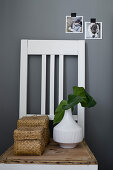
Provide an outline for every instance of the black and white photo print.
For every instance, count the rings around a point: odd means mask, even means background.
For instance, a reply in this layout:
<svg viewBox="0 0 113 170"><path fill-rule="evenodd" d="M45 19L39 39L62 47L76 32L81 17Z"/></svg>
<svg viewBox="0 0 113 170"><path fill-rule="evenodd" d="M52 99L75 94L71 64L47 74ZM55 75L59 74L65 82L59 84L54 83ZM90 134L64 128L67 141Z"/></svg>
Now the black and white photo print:
<svg viewBox="0 0 113 170"><path fill-rule="evenodd" d="M75 16L77 17L66 16L66 33L83 33L83 16Z"/></svg>
<svg viewBox="0 0 113 170"><path fill-rule="evenodd" d="M85 22L85 39L102 39L102 22L91 23L89 22Z"/></svg>

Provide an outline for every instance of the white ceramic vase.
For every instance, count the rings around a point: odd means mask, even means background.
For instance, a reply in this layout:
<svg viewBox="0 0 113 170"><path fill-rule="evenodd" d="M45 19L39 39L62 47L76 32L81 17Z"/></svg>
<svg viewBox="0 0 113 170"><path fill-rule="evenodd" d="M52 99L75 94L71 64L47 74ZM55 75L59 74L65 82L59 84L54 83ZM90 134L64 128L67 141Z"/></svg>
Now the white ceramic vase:
<svg viewBox="0 0 113 170"><path fill-rule="evenodd" d="M82 129L74 120L72 116L72 114L71 109L69 109L65 111L64 116L60 123L56 125L53 129L53 137L54 141L58 142L62 148L72 148L76 147L77 144L83 140L83 136Z"/></svg>

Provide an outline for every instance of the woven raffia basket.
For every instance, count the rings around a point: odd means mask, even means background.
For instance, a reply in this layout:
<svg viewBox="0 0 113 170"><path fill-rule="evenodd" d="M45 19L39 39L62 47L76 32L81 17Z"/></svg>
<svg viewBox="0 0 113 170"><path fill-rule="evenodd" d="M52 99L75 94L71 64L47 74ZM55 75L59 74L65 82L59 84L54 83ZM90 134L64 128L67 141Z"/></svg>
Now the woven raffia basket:
<svg viewBox="0 0 113 170"><path fill-rule="evenodd" d="M25 128L20 128L15 130L14 133L14 154L17 155L41 155L43 152L45 148L44 135L44 128L42 127L35 127L37 128L31 127L33 128L27 127L23 127Z"/></svg>
<svg viewBox="0 0 113 170"><path fill-rule="evenodd" d="M43 126L44 128L48 128L49 124L49 119L47 115L43 115L45 116L27 116L23 117L20 119L19 119L17 123L17 127L24 127L22 126L26 127L24 126L31 127Z"/></svg>
<svg viewBox="0 0 113 170"><path fill-rule="evenodd" d="M48 144L50 139L49 124L49 119L47 115L43 115L45 116L29 116L31 117L27 116L23 117L22 118L18 120L17 124L17 128L24 127L31 127L29 128L34 127L43 127L44 129L44 137L45 145L47 145Z"/></svg>
<svg viewBox="0 0 113 170"><path fill-rule="evenodd" d="M44 140L23 140L21 141L14 141L14 154L17 155L42 155L43 152L45 148L45 145Z"/></svg>
<svg viewBox="0 0 113 170"><path fill-rule="evenodd" d="M32 128L28 127L21 127L15 130L14 131L14 139L15 141L20 140L29 140L30 139L31 140L35 140L36 139L40 140L44 139L44 128L42 127L30 127Z"/></svg>

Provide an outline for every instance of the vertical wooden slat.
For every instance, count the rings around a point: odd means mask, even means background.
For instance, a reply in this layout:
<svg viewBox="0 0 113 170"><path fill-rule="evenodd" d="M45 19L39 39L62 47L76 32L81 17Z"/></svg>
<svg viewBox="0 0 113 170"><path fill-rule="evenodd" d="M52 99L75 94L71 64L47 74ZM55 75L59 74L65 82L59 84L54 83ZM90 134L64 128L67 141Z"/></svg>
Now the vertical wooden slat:
<svg viewBox="0 0 113 170"><path fill-rule="evenodd" d="M62 99L63 101L63 80L64 66L64 56L63 55L59 55L59 103L60 103Z"/></svg>
<svg viewBox="0 0 113 170"><path fill-rule="evenodd" d="M85 89L85 41L79 41L78 44L78 52L79 50L78 59L78 86L80 87L84 87ZM81 108L81 104L78 104L78 124L82 127L83 131L83 137L84 135L84 124L85 120L83 119L85 119L84 114L85 114L85 110L82 106Z"/></svg>
<svg viewBox="0 0 113 170"><path fill-rule="evenodd" d="M27 42L29 41L25 40L21 40L21 54L20 59L21 57L20 62L20 92L19 107L19 117L22 117L26 115L27 113L27 69L28 61L27 46Z"/></svg>
<svg viewBox="0 0 113 170"><path fill-rule="evenodd" d="M41 82L41 115L45 114L46 104L46 55L42 55L42 69Z"/></svg>
<svg viewBox="0 0 113 170"><path fill-rule="evenodd" d="M53 119L54 115L54 82L55 68L55 55L50 55L50 111L49 109L50 114L50 118Z"/></svg>

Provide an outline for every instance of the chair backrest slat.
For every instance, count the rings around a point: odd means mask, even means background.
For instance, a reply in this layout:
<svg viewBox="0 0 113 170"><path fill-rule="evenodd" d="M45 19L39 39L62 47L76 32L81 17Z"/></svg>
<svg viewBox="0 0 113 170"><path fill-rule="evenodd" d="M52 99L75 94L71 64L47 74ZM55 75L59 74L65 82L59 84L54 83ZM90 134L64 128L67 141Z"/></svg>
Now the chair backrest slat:
<svg viewBox="0 0 113 170"><path fill-rule="evenodd" d="M63 100L63 84L64 70L64 55L59 55L59 101L58 99L59 103Z"/></svg>
<svg viewBox="0 0 113 170"><path fill-rule="evenodd" d="M45 115L46 111L46 56L44 53L42 56L42 69L41 82L41 115Z"/></svg>
<svg viewBox="0 0 113 170"><path fill-rule="evenodd" d="M27 112L27 74L28 60L27 45L27 41L25 40L23 41L21 41L21 52L20 67L20 90L19 105L19 117L25 116L25 115Z"/></svg>
<svg viewBox="0 0 113 170"><path fill-rule="evenodd" d="M58 99L58 104L63 98L63 90L64 84L63 86L64 72L64 66L65 68L64 61L64 56L67 55L77 55L78 57L78 86L80 87L84 87L85 89L85 41L83 40L21 40L21 50L20 71L20 94L19 113L19 117L25 116L26 115L30 116L30 114L27 114L27 83L28 63L28 55L40 55L42 56L42 60L41 81L41 115L47 114L46 113L46 75L46 61L47 55L50 55L50 88L49 115L49 119L53 120L54 118L54 90L55 86L54 82L55 76L55 55L59 55L59 90L58 94L59 98ZM85 110L79 103L78 105L78 115L73 115L74 119L78 121L78 123L83 129L83 134L84 132L84 116Z"/></svg>
<svg viewBox="0 0 113 170"><path fill-rule="evenodd" d="M55 73L55 55L51 54L53 55L50 55L50 99L49 110L51 118L52 120L54 116L54 79L55 75L54 77Z"/></svg>
<svg viewBox="0 0 113 170"><path fill-rule="evenodd" d="M80 87L84 87L85 89L85 45L84 41L81 41L81 42L78 47L79 54L78 55L78 86ZM81 127L82 125L83 131L84 134L85 120L85 108L80 106L82 105L80 104L78 104L78 123Z"/></svg>

